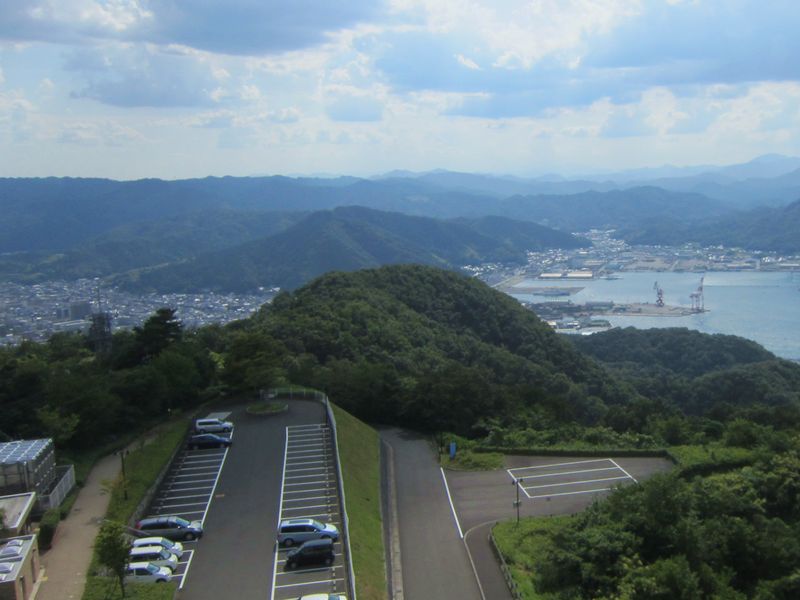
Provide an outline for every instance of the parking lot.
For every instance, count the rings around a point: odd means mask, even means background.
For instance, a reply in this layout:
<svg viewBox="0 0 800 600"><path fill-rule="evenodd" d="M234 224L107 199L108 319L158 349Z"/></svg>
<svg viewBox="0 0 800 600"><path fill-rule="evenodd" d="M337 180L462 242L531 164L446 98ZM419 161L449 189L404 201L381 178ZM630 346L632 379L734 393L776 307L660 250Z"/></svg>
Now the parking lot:
<svg viewBox="0 0 800 600"><path fill-rule="evenodd" d="M152 501L147 516L172 515L179 516L191 521L199 520L204 523L223 467L230 448L194 449L184 446L175 458ZM179 583L179 589L183 587L194 556L197 540L180 540L184 547L184 553L179 562L178 567L173 574L173 579ZM233 432L219 435L232 439Z"/></svg>
<svg viewBox="0 0 800 600"><path fill-rule="evenodd" d="M596 494L609 491L615 487L627 483L637 483L635 479L612 458L577 460L506 469L512 481L517 483L522 493L530 500L586 494Z"/></svg>
<svg viewBox="0 0 800 600"><path fill-rule="evenodd" d="M281 486L278 520L307 518L334 524L339 530L342 537L334 543L335 560L331 566L303 566L291 570L286 567L286 554L289 549L275 544L271 600L282 600L314 593L346 593L347 585L343 546L344 535L337 486L336 466L330 428L323 424L286 426L283 475Z"/></svg>

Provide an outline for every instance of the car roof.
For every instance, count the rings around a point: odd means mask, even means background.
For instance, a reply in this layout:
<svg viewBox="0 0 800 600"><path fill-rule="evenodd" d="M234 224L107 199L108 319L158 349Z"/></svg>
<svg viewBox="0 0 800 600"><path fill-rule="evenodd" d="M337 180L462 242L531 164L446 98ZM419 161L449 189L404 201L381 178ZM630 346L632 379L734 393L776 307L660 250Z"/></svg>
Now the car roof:
<svg viewBox="0 0 800 600"><path fill-rule="evenodd" d="M128 568L147 568L148 565L153 564L149 561L140 561L136 562L131 562L127 564Z"/></svg>
<svg viewBox="0 0 800 600"><path fill-rule="evenodd" d="M155 544L148 546L135 546L130 549L130 555L139 554L144 554L150 552L156 551L160 553L165 550L163 546Z"/></svg>
<svg viewBox="0 0 800 600"><path fill-rule="evenodd" d="M281 521L281 526L288 525L293 525L312 524L315 520L308 518L297 518L295 519L289 519Z"/></svg>
<svg viewBox="0 0 800 600"><path fill-rule="evenodd" d="M146 546L150 545L157 546L162 544L165 542L169 542L172 546L176 543L162 536L150 536L134 539L133 542L134 546Z"/></svg>

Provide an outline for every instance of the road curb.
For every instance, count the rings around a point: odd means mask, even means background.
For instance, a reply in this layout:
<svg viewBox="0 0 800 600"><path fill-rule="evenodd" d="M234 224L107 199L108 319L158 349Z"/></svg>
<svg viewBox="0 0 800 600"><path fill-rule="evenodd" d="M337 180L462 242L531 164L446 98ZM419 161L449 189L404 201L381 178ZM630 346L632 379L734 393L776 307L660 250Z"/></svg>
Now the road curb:
<svg viewBox="0 0 800 600"><path fill-rule="evenodd" d="M394 452L390 444L381 438L383 470L385 486L384 487L386 507L388 513L388 518L384 520L388 541L386 550L388 554L387 569L387 577L389 585L390 596L391 600L404 600L401 555L399 535L399 522L397 506L394 459Z"/></svg>

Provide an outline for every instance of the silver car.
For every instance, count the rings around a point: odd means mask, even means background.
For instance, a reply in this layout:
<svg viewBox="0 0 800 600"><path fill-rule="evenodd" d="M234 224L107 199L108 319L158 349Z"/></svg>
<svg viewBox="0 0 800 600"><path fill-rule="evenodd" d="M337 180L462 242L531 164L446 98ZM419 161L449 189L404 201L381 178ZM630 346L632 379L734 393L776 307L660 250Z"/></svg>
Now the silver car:
<svg viewBox="0 0 800 600"><path fill-rule="evenodd" d="M277 538L279 544L288 547L294 544L312 540L329 538L335 541L339 539L339 531L333 524L327 523L322 523L313 519L290 519L281 521L279 526Z"/></svg>

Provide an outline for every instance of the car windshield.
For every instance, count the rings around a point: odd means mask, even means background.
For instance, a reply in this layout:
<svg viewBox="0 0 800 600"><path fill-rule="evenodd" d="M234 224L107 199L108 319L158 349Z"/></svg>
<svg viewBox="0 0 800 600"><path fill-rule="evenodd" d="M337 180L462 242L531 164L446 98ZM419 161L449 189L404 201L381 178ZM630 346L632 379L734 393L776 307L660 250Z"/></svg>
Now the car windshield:
<svg viewBox="0 0 800 600"><path fill-rule="evenodd" d="M158 573L160 569L155 565L151 563L148 563L146 567L146 568L150 573L154 574Z"/></svg>
<svg viewBox="0 0 800 600"><path fill-rule="evenodd" d="M324 524L318 521L314 520L313 519L311 524L315 527L319 529L324 529Z"/></svg>
<svg viewBox="0 0 800 600"><path fill-rule="evenodd" d="M175 523L182 527L188 527L191 523L185 519L178 517L175 518Z"/></svg>

